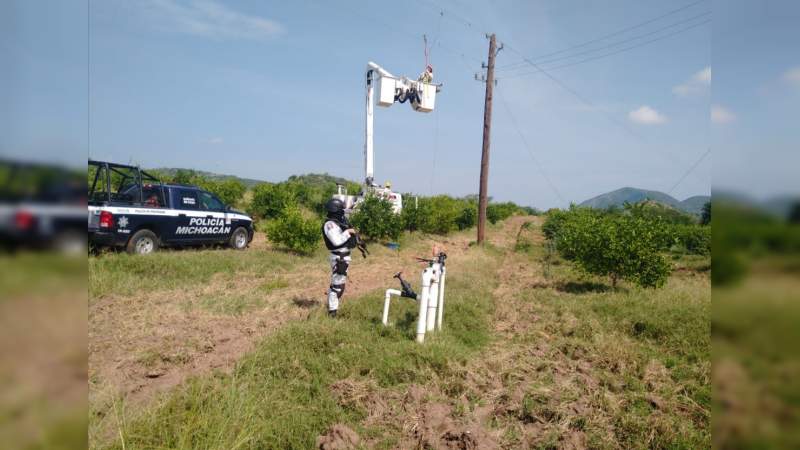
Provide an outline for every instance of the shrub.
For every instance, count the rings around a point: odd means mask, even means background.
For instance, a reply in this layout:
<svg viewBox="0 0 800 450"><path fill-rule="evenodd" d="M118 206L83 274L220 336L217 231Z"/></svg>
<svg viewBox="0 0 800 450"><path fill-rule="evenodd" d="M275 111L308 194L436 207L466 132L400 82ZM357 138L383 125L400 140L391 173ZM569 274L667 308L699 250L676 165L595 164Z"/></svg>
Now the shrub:
<svg viewBox="0 0 800 450"><path fill-rule="evenodd" d="M547 210L545 221L542 226L542 231L545 237L549 240L554 240L558 234L562 225L568 216L566 211L555 209Z"/></svg>
<svg viewBox="0 0 800 450"><path fill-rule="evenodd" d="M671 224L687 225L697 223L697 219L691 215L666 205L657 202L647 201L644 201L632 204L630 203L625 203L624 208L624 213L650 221L656 221Z"/></svg>
<svg viewBox="0 0 800 450"><path fill-rule="evenodd" d="M473 202L467 201L467 205L462 209L459 215L456 220L456 224L459 230L463 230L471 228L475 226L477 222L478 211L477 204Z"/></svg>
<svg viewBox="0 0 800 450"><path fill-rule="evenodd" d="M710 225L711 221L711 212L712 207L711 206L711 202L706 202L703 207L702 210L701 217L700 221L701 225Z"/></svg>
<svg viewBox="0 0 800 450"><path fill-rule="evenodd" d="M400 217L402 228L408 231L417 231L419 227L419 208L415 204L411 204L408 201L404 206L401 212ZM410 194L408 194L403 196L406 198L410 198Z"/></svg>
<svg viewBox="0 0 800 450"><path fill-rule="evenodd" d="M617 281L623 279L644 287L660 287L665 283L670 271L668 263L661 253L660 245L656 240L657 229L653 223L641 218L619 215L599 215L585 209L573 208L567 214L559 228L556 241L557 248L565 258L573 260L579 268L588 273L610 277L612 286L616 287Z"/></svg>
<svg viewBox="0 0 800 450"><path fill-rule="evenodd" d="M440 195L435 197L421 198L419 203L418 220L418 227L422 232L437 234L446 234L457 229L457 221L462 210L457 200L445 195Z"/></svg>
<svg viewBox="0 0 800 450"><path fill-rule="evenodd" d="M389 201L378 197L374 195L368 195L358 206L356 210L351 217L351 222L356 229L363 235L371 239L398 239L403 225L401 217L393 212L392 205Z"/></svg>
<svg viewBox="0 0 800 450"><path fill-rule="evenodd" d="M279 216L267 223L265 231L268 239L274 243L285 247L293 251L304 254L310 254L315 250L321 238L320 222L315 218L306 218L298 207L294 206L289 206L283 210Z"/></svg>
<svg viewBox="0 0 800 450"><path fill-rule="evenodd" d="M487 206L487 219L490 223L494 224L499 221L504 220L517 212L518 209L517 205L512 202L507 202L503 203L492 203Z"/></svg>
<svg viewBox="0 0 800 450"><path fill-rule="evenodd" d="M241 182L235 179L227 179L223 181L217 181L205 178L205 179L195 183L198 186L214 194L224 203L229 206L234 206L241 200L246 188Z"/></svg>
<svg viewBox="0 0 800 450"><path fill-rule="evenodd" d="M297 194L292 183L288 183L270 184L265 183L257 185L254 189L253 196L250 205L250 212L255 216L266 219L272 219L277 218L282 215L287 208L297 206Z"/></svg>
<svg viewBox="0 0 800 450"><path fill-rule="evenodd" d="M701 255L709 255L711 252L711 228L697 225L685 225L683 226L675 226L674 229L675 240L684 246L689 253Z"/></svg>

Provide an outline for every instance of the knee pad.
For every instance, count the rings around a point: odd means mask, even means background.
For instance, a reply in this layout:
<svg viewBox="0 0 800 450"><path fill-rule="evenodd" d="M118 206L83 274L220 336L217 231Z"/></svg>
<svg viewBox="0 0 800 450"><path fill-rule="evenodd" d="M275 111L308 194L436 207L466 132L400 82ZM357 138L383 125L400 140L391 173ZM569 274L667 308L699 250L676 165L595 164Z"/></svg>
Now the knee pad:
<svg viewBox="0 0 800 450"><path fill-rule="evenodd" d="M330 292L331 292L335 293L338 299L341 299L344 293L345 289L345 285L344 284L336 285L332 285L334 284L330 285Z"/></svg>

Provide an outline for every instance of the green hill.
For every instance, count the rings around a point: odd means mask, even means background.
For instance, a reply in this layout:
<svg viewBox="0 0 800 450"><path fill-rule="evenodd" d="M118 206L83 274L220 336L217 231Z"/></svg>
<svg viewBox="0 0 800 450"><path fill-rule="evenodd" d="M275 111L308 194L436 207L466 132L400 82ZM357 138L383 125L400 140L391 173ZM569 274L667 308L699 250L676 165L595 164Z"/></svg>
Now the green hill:
<svg viewBox="0 0 800 450"><path fill-rule="evenodd" d="M258 184L267 183L274 183L263 180L239 177L234 175L228 175L200 170L177 168L155 168L148 170L172 177L179 171L190 171L209 179L216 181L221 181L229 179L235 179L241 181L249 190ZM302 175L293 175L288 178L288 181L295 181L310 186L317 186L322 187L332 183L346 185L353 182L344 178L326 174L328 173L318 174L311 173Z"/></svg>
<svg viewBox="0 0 800 450"><path fill-rule="evenodd" d="M229 179L234 179L238 180L242 183L249 189L258 184L265 183L267 181L262 180L238 177L239 176L221 174L200 170L180 168L155 168L149 169L153 172L157 172L170 177L174 176L179 171L190 171L209 179L216 181L221 181Z"/></svg>
<svg viewBox="0 0 800 450"><path fill-rule="evenodd" d="M710 200L710 196L699 195L688 198L684 201L680 201L669 195L662 192L629 187L625 187L614 191L602 194L587 200L579 204L579 206L601 209L605 209L614 206L620 207L627 203L639 203L645 201L653 201L667 205L679 210L695 214L700 214L703 205Z"/></svg>
<svg viewBox="0 0 800 450"><path fill-rule="evenodd" d="M702 214L702 210L704 205L711 200L711 196L699 195L697 196L690 197L680 202L681 209L687 212L698 215Z"/></svg>

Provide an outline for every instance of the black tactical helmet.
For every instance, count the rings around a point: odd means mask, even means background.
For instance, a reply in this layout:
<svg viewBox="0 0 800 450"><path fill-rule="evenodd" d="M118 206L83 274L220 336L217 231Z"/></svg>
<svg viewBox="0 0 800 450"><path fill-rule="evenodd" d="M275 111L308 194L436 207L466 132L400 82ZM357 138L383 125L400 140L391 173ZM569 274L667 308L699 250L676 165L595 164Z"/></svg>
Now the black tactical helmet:
<svg viewBox="0 0 800 450"><path fill-rule="evenodd" d="M345 206L341 200L336 198L332 198L326 203L325 207L326 211L330 214L341 214L344 212Z"/></svg>

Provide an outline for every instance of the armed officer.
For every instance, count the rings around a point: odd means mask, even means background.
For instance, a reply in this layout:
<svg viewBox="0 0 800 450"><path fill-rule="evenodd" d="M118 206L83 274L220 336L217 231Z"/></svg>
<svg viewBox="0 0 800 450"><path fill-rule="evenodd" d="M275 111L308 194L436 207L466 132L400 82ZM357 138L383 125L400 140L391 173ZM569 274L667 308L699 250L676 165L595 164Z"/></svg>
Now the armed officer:
<svg viewBox="0 0 800 450"><path fill-rule="evenodd" d="M345 207L343 201L333 198L326 203L327 218L322 227L323 238L328 249L331 253L330 262L332 272L330 285L327 298L329 315L335 318L339 303L344 293L347 273L351 259L351 250L358 245L357 234L347 221L344 213Z"/></svg>

